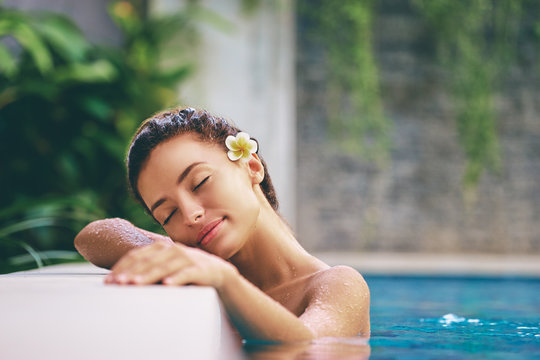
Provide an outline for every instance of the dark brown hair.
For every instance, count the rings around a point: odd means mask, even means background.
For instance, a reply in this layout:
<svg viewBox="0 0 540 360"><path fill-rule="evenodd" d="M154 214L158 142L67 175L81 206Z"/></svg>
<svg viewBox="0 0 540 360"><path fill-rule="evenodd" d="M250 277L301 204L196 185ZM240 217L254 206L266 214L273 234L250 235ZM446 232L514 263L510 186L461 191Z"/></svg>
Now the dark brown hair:
<svg viewBox="0 0 540 360"><path fill-rule="evenodd" d="M235 135L241 130L220 117L214 116L204 110L198 110L191 108L180 108L173 110L163 111L144 121L139 128L132 139L126 159L129 186L136 200L152 215L143 200L137 188L137 183L140 172L151 152L161 143L182 134L189 133L196 135L201 141L219 145L226 151L225 139L230 135ZM264 178L260 185L265 196L274 210L278 210L279 205L271 179L268 173L266 164L260 155L258 155L264 167Z"/></svg>

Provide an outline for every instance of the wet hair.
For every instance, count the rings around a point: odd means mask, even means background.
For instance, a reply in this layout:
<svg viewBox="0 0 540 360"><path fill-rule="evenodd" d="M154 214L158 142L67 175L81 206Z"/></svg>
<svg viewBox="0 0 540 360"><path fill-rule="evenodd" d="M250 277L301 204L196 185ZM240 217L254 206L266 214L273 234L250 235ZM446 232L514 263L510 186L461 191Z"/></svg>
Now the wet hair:
<svg viewBox="0 0 540 360"><path fill-rule="evenodd" d="M192 134L196 136L203 142L215 144L222 147L224 151L228 150L225 144L226 138L230 135L235 135L241 131L222 117L214 116L204 110L198 110L191 108L179 108L177 109L163 111L144 121L134 135L129 148L126 161L128 181L131 192L138 202L152 215L142 198L138 189L137 184L140 173L151 153L158 145L177 136L184 134ZM266 163L260 155L259 156L264 168L264 177L260 186L266 198L274 210L277 212L279 205L271 179L268 173Z"/></svg>

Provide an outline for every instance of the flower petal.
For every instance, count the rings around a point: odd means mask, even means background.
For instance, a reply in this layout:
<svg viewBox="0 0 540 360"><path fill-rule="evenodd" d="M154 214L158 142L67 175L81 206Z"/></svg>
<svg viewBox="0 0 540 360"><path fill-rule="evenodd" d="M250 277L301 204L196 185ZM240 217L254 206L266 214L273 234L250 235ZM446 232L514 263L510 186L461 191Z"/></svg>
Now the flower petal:
<svg viewBox="0 0 540 360"><path fill-rule="evenodd" d="M231 135L227 137L225 142L227 147L230 151L229 150L227 154L230 160L235 161L239 159L247 161L251 158L251 154L257 152L258 146L257 142L250 138L249 134L244 132L240 132L235 136Z"/></svg>
<svg viewBox="0 0 540 360"><path fill-rule="evenodd" d="M258 149L258 145L256 141L250 139L248 142L248 149L250 152L251 153L256 153Z"/></svg>
<svg viewBox="0 0 540 360"><path fill-rule="evenodd" d="M238 150L237 143L235 136L230 135L227 137L225 142L228 149L233 151Z"/></svg>
<svg viewBox="0 0 540 360"><path fill-rule="evenodd" d="M246 146L248 143L250 139L250 135L244 132L241 132L236 135L236 138L238 147L242 148Z"/></svg>
<svg viewBox="0 0 540 360"><path fill-rule="evenodd" d="M227 154L228 158L232 161L236 161L242 157L242 152L240 151L228 151Z"/></svg>

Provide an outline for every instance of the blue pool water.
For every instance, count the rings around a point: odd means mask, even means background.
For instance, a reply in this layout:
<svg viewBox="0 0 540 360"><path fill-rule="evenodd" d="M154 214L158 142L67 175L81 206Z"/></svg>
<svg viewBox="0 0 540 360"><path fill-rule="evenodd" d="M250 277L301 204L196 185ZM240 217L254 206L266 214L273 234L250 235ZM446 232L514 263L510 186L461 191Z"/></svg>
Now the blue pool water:
<svg viewBox="0 0 540 360"><path fill-rule="evenodd" d="M510 277L506 278L472 277L388 276L372 276L366 275L371 293L371 337L367 343L364 339L329 339L307 345L292 345L246 346L247 357L255 359L278 359L282 358L301 359L488 359L540 359L540 278Z"/></svg>
<svg viewBox="0 0 540 360"><path fill-rule="evenodd" d="M372 335L370 341L372 358L428 359L435 358L462 359L466 358L507 359L540 359L540 279L528 278L432 277L390 277L366 276L372 295L371 315L372 319Z"/></svg>

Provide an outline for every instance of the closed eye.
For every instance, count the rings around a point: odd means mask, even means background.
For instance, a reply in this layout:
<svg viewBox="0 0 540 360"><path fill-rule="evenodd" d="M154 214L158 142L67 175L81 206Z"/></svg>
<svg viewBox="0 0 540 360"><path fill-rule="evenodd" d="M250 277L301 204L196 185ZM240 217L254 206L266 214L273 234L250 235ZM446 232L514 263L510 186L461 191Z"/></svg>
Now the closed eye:
<svg viewBox="0 0 540 360"><path fill-rule="evenodd" d="M164 226L168 223L171 218L177 210L176 208L175 210L173 210L169 216L164 220L163 225Z"/></svg>
<svg viewBox="0 0 540 360"><path fill-rule="evenodd" d="M198 185L194 187L192 191L194 192L195 191L203 185L210 177L211 176L208 176L202 180Z"/></svg>

